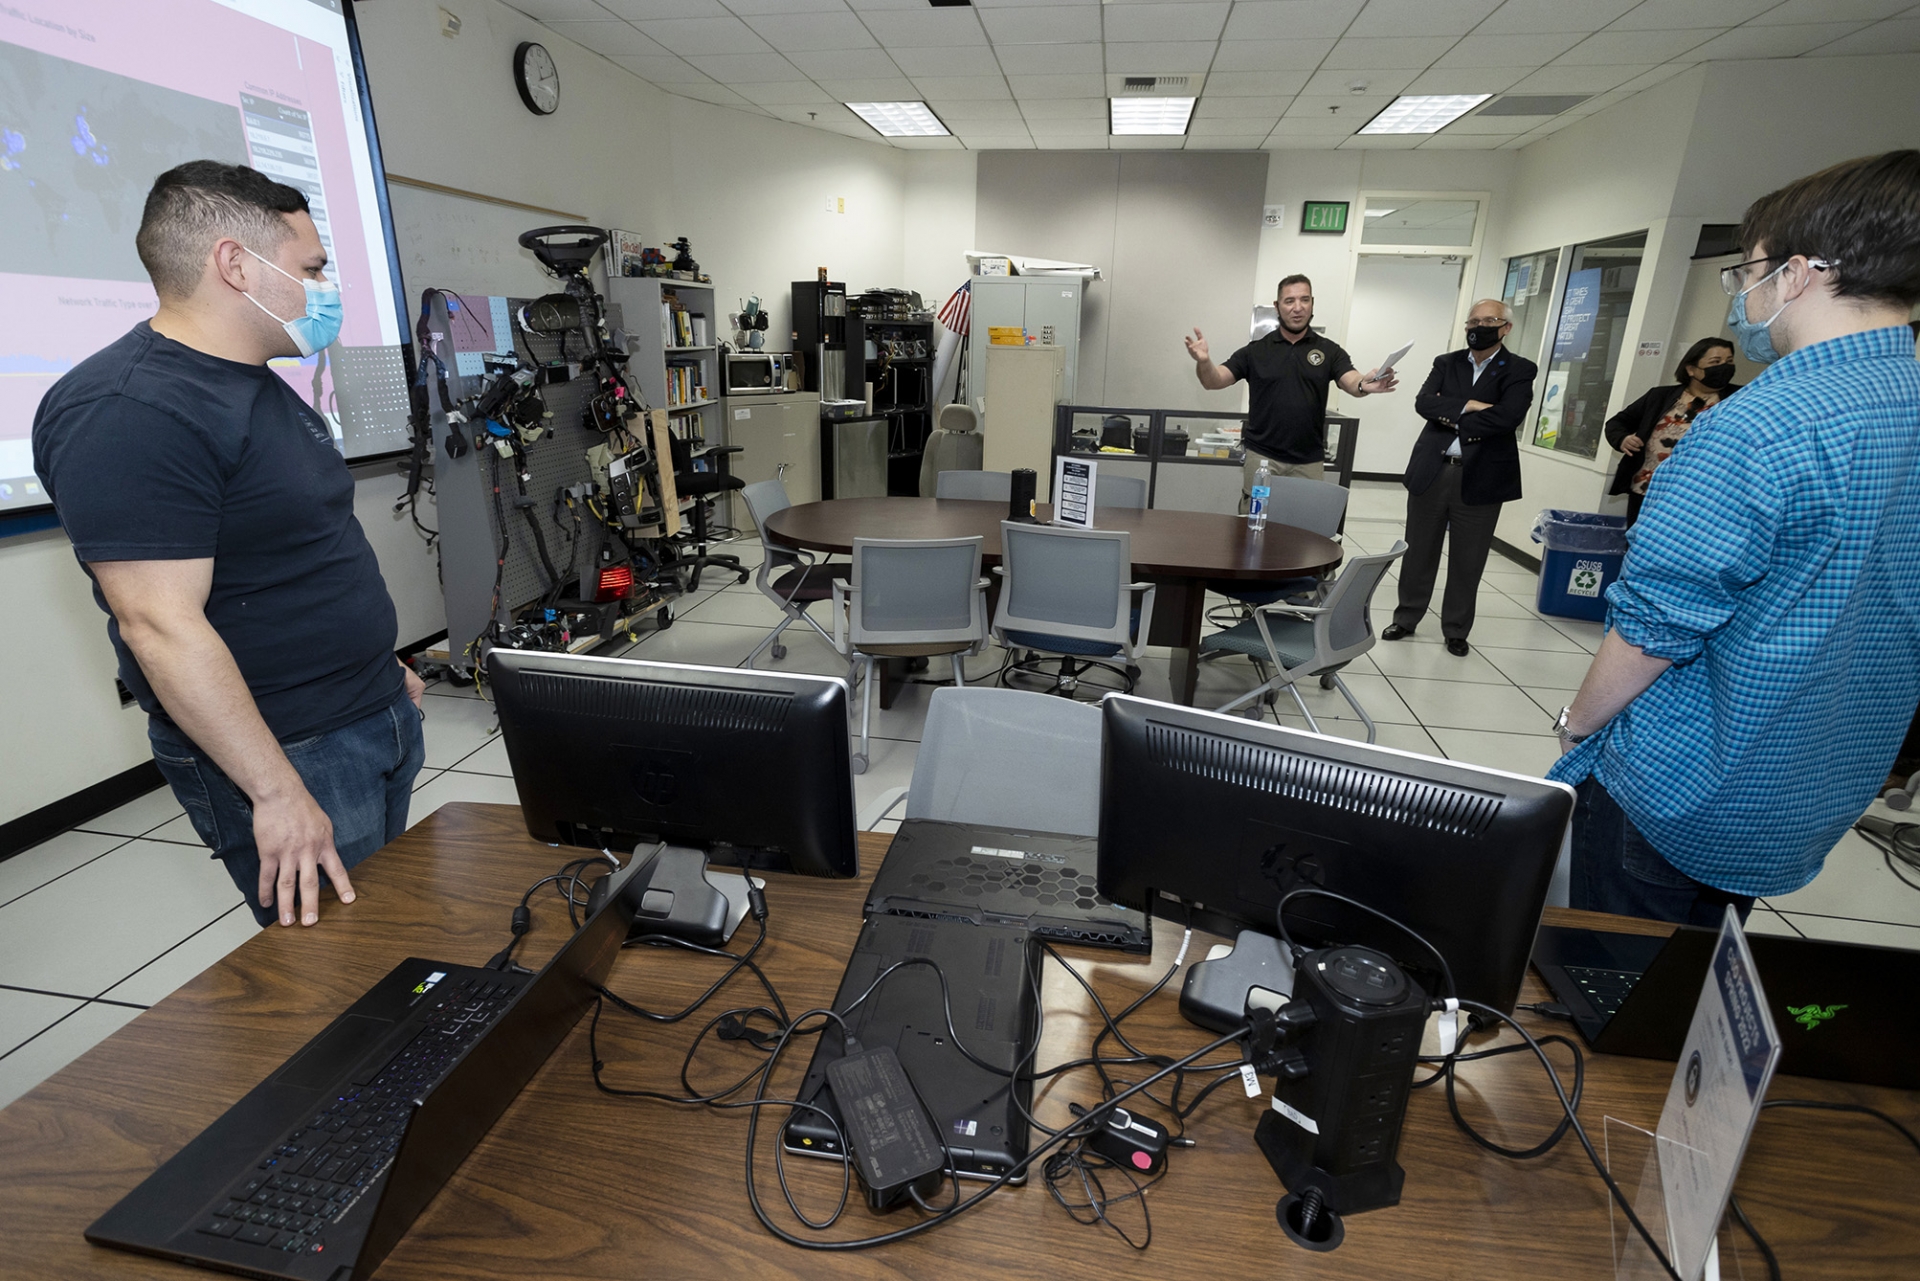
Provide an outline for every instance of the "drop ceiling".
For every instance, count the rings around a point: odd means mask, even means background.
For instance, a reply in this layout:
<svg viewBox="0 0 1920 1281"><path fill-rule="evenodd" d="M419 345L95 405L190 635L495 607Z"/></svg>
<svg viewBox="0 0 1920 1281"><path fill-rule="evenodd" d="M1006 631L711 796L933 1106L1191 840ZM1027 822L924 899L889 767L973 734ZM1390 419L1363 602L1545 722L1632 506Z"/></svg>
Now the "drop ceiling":
<svg viewBox="0 0 1920 1281"><path fill-rule="evenodd" d="M972 6L931 7L926 0L505 0L510 6L669 93L905 149L1384 149L1495 149L1520 147L1705 61L1920 52L1920 5L1910 0L1161 0L976 0ZM1355 136L1364 123L1401 93L1506 95L1588 96L1558 115L1471 113L1433 135ZM1185 137L1108 137L1107 102L1129 76L1185 76L1198 102ZM843 103L924 100L951 130L953 137L882 139Z"/></svg>

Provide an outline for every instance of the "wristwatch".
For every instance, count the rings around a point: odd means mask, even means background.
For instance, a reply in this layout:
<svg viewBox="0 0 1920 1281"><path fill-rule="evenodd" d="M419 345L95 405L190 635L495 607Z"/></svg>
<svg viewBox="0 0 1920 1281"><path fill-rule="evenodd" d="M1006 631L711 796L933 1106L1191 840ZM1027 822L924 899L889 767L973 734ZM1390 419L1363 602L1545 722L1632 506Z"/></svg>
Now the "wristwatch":
<svg viewBox="0 0 1920 1281"><path fill-rule="evenodd" d="M1591 735L1573 735L1568 728L1571 709L1570 706L1563 706L1559 713L1554 726L1555 734L1562 744L1567 746L1576 745L1586 740Z"/></svg>

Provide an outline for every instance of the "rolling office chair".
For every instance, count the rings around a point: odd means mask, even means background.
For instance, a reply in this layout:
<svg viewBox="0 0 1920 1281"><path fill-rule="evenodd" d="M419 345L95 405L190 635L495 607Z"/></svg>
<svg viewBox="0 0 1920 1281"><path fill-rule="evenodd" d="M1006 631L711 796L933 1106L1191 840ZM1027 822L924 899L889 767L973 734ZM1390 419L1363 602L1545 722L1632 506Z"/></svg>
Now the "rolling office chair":
<svg viewBox="0 0 1920 1281"><path fill-rule="evenodd" d="M796 621L810 625L829 645L840 648L833 635L807 613L809 605L831 599L835 580L844 582L852 572L850 563L817 563L811 554L768 541L762 532L763 556L755 587L779 607L784 619L763 638L741 666L751 669L760 654L770 649L774 660L784 659L788 652L780 637ZM755 527L763 531L767 519L792 505L782 481L776 478L746 486L741 493Z"/></svg>
<svg viewBox="0 0 1920 1281"><path fill-rule="evenodd" d="M709 553L708 515L715 495L745 489L744 481L722 470L696 470L696 460L715 461L723 467L726 455L743 451L740 446L720 445L707 447L696 453L691 442L670 433L670 445L675 487L678 494L692 500L691 525L678 539L680 553L663 568L671 570L688 570L687 591L697 590L702 571L711 565L736 574L740 583L747 582L749 572L735 555Z"/></svg>
<svg viewBox="0 0 1920 1281"><path fill-rule="evenodd" d="M1012 477L1010 472L971 470L947 470L939 472L936 478L935 498L1008 503L1011 499Z"/></svg>
<svg viewBox="0 0 1920 1281"><path fill-rule="evenodd" d="M1130 535L1125 531L1081 530L1006 521L1002 522L1002 565L993 571L1004 579L993 624L994 638L1011 653L1000 677L1003 684L1014 674L1048 681L1045 692L1073 698L1086 676L1097 671L1120 677L1122 692L1132 692L1150 628L1156 588L1152 583L1131 582ZM1087 688L1100 697L1117 687L1088 681ZM1058 656L1058 667L1047 671L1047 656Z"/></svg>
<svg viewBox="0 0 1920 1281"><path fill-rule="evenodd" d="M1101 475L1097 481L1095 491L1096 518L1099 510L1104 508L1144 510L1147 506L1148 486L1146 478L1118 475Z"/></svg>

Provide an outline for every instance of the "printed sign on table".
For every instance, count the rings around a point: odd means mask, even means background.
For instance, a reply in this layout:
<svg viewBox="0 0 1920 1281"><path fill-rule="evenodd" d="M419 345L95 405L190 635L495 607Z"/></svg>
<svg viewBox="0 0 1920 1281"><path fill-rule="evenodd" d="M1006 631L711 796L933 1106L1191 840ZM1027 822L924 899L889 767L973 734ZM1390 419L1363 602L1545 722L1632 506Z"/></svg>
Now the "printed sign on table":
<svg viewBox="0 0 1920 1281"><path fill-rule="evenodd" d="M1081 529L1093 529L1097 461L1090 459L1080 459L1062 455L1057 458L1052 490L1053 524Z"/></svg>

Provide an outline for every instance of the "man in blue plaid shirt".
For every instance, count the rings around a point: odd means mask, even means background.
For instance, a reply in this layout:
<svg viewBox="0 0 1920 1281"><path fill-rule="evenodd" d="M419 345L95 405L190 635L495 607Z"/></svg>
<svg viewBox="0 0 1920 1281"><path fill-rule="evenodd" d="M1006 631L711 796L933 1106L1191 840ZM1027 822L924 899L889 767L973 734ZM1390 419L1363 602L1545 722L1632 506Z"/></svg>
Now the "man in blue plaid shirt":
<svg viewBox="0 0 1920 1281"><path fill-rule="evenodd" d="M1549 776L1578 786L1573 835L1572 907L1714 926L1730 903L1744 916L1756 896L1790 893L1814 879L1830 850L1881 788L1920 697L1920 369L1908 315L1920 296L1920 151L1902 151L1840 164L1762 197L1748 209L1739 234L1744 260L1721 275L1733 302L1729 322L1748 359L1770 366L1744 389L1697 419L1653 481L1619 580L1609 591L1608 631L1574 702L1560 714L1563 755Z"/></svg>

